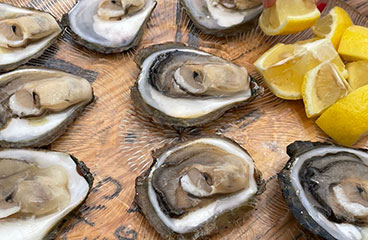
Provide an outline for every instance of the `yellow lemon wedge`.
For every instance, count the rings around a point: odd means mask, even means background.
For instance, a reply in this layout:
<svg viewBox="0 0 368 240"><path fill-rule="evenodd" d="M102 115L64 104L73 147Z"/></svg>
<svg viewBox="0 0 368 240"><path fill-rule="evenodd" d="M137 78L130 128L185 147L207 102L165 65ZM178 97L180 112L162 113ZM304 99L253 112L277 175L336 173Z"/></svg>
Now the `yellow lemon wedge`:
<svg viewBox="0 0 368 240"><path fill-rule="evenodd" d="M368 76L367 78L368 70L368 61L358 61L356 62L348 63L346 66L349 76L348 81L352 89L355 90L359 88L368 84Z"/></svg>
<svg viewBox="0 0 368 240"><path fill-rule="evenodd" d="M320 18L312 28L313 33L317 36L322 38L326 37L330 39L337 50L341 37L348 27L354 24L353 23L349 15L345 10L337 6L330 10L330 11L327 15Z"/></svg>
<svg viewBox="0 0 368 240"><path fill-rule="evenodd" d="M263 12L259 19L259 25L265 34L270 35L276 35L296 33L312 27L316 22L320 16L320 13L315 4L314 0L277 0L274 6L270 8L266 8Z"/></svg>
<svg viewBox="0 0 368 240"><path fill-rule="evenodd" d="M368 60L368 28L367 28L360 26L355 26L353 25L348 28L344 33L341 39L339 46L338 51L342 58L347 61L351 61Z"/></svg>
<svg viewBox="0 0 368 240"><path fill-rule="evenodd" d="M305 74L302 90L303 99L305 106L306 113L308 118L315 117L319 116L321 113L333 104L340 99L344 97L348 94L350 89L349 85L344 78L335 65L329 62L325 62Z"/></svg>
<svg viewBox="0 0 368 240"><path fill-rule="evenodd" d="M277 96L284 99L293 100L302 99L302 86L305 74L325 61L329 61L337 66L337 69L342 73L344 77L347 77L347 72L343 63L330 40L325 38L313 41L303 41L302 43L290 44L278 44L263 54L254 64L259 73L261 73L268 88Z"/></svg>
<svg viewBox="0 0 368 240"><path fill-rule="evenodd" d="M341 99L329 108L320 116L316 122L319 127L329 136L333 139L340 144L347 146L351 146L368 133L368 85L367 85L354 91L345 97L346 98Z"/></svg>

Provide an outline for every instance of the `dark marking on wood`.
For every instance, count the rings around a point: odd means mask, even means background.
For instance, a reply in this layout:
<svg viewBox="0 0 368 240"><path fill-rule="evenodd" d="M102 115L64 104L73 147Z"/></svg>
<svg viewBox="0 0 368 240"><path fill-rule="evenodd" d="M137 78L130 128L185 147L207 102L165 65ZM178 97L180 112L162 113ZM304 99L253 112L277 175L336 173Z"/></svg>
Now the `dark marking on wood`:
<svg viewBox="0 0 368 240"><path fill-rule="evenodd" d="M136 240L137 238L137 232L135 230L124 227L126 226L121 226L114 232L114 236L119 240Z"/></svg>
<svg viewBox="0 0 368 240"><path fill-rule="evenodd" d="M105 185L106 184L112 183L115 187L115 191L110 195L106 195L105 194L104 199L109 200L111 200L119 196L119 195L122 190L122 185L115 179L111 177L106 177L106 178L98 182L94 188L90 191L94 193L99 191L101 187Z"/></svg>
<svg viewBox="0 0 368 240"><path fill-rule="evenodd" d="M127 208L127 213L134 213L138 211L139 209L138 204L137 206L136 202L133 202L130 208L128 210Z"/></svg>
<svg viewBox="0 0 368 240"><path fill-rule="evenodd" d="M251 113L247 116L243 117L245 118L240 120L243 122L239 127L239 129L242 129L255 122L263 115L257 110L255 110L255 111Z"/></svg>

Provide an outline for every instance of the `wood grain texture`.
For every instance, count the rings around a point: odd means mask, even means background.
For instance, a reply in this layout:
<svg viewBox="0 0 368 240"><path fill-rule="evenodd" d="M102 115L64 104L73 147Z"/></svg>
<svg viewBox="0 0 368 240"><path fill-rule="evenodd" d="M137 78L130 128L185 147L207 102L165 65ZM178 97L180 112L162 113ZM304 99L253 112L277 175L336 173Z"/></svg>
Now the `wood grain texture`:
<svg viewBox="0 0 368 240"><path fill-rule="evenodd" d="M70 32L66 31L58 41L38 59L32 61L29 65L46 66L67 71L87 78L92 82L97 99L62 137L50 146L51 149L68 152L85 162L95 175L95 184L90 196L80 210L66 222L57 239L68 240L111 240L160 239L157 233L139 213L133 203L135 178L151 164L150 152L168 143L195 136L219 134L232 138L249 151L268 183L266 192L259 197L256 209L248 214L243 221L212 239L318 239L300 226L287 208L276 180L275 174L282 169L288 159L285 146L297 140L322 141L332 141L315 125L313 120L306 118L302 101L286 101L276 98L266 87L265 94L247 106L229 111L221 119L202 128L191 128L180 132L154 124L148 119L141 116L133 109L129 95L129 89L133 84L139 72L132 59L137 50L155 43L170 41L180 41L235 62L246 67L257 80L263 82L254 69L253 62L265 51L278 42L292 43L297 40L309 38L312 34L308 31L295 35L276 37L265 37L257 27L250 32L227 38L218 38L201 34L192 24L176 0L158 0L158 5L149 22L139 47L122 54L116 54L107 56L98 54L76 45L72 42ZM48 11L59 19L75 4L76 0L6 0L5 2L20 6L30 6ZM348 10L357 24L367 25L367 19L357 13L368 16L368 2L364 0L345 0L345 3L335 0L328 0L328 9L337 4ZM357 147L368 147L367 138L358 142Z"/></svg>

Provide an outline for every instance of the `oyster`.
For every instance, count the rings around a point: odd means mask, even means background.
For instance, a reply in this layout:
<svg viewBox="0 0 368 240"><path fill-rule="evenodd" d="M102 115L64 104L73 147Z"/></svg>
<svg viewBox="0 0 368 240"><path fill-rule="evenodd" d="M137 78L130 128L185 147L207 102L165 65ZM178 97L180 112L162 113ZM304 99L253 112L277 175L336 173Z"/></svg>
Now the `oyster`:
<svg viewBox="0 0 368 240"><path fill-rule="evenodd" d="M232 33L243 32L252 28L257 25L258 16L260 15L263 9L262 0L181 0L181 2L192 21L199 29L205 33L220 36L225 36Z"/></svg>
<svg viewBox="0 0 368 240"><path fill-rule="evenodd" d="M47 145L63 134L67 127L84 108L88 104L93 100L93 94L92 89L88 81L82 78L73 75L58 71L38 68L26 68L0 75L0 147L37 147Z"/></svg>
<svg viewBox="0 0 368 240"><path fill-rule="evenodd" d="M154 228L166 239L195 239L214 234L223 228L230 226L243 217L245 212L250 210L255 202L255 196L264 190L264 183L259 172L255 168L253 161L249 154L236 143L225 138L215 137L206 137L179 143L178 145L167 146L153 153L154 162L148 171L136 179L136 195L135 200L140 210Z"/></svg>
<svg viewBox="0 0 368 240"><path fill-rule="evenodd" d="M9 71L18 67L18 66L27 62L31 59L40 56L46 48L52 45L60 34L62 30L56 20L48 13L41 12L37 10L33 10L15 7L4 3L0 3L0 54L0 72Z"/></svg>
<svg viewBox="0 0 368 240"><path fill-rule="evenodd" d="M329 240L341 239L342 240L362 240L368 238L368 200L367 196L368 188L368 154L367 150L352 149L323 143L301 142L296 142L288 146L287 152L291 158L284 169L278 175L279 182L286 200L294 215L305 228Z"/></svg>
<svg viewBox="0 0 368 240"><path fill-rule="evenodd" d="M63 17L63 25L67 26L72 30L74 39L77 43L90 49L102 53L107 54L125 51L137 45L142 37L144 27L157 3L156 0L79 0L75 7L69 13Z"/></svg>
<svg viewBox="0 0 368 240"><path fill-rule="evenodd" d="M79 162L72 156L64 153L47 151L24 150L18 149L16 150L0 150L0 235L2 240L26 240L43 239L51 234L53 229L72 211L76 209L86 198L92 185L93 179L92 175L86 167L83 162Z"/></svg>
<svg viewBox="0 0 368 240"><path fill-rule="evenodd" d="M198 126L204 124L220 117L226 111L235 106L244 105L252 99L262 90L248 74L246 69L223 59L202 51L196 50L177 43L169 43L161 45L155 45L140 51L135 60L141 69L141 72L135 85L131 90L131 95L134 105L145 114L156 122L161 124L182 127Z"/></svg>

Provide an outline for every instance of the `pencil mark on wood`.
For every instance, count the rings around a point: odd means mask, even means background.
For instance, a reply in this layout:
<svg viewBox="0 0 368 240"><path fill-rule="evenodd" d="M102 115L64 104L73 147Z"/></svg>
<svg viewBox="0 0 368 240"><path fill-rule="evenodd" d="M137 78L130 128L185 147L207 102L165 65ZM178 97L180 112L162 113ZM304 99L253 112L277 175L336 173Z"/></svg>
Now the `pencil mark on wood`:
<svg viewBox="0 0 368 240"><path fill-rule="evenodd" d="M120 226L119 228L115 230L114 235L118 240L136 240L137 238L137 232L135 230L128 228L124 226Z"/></svg>
<svg viewBox="0 0 368 240"><path fill-rule="evenodd" d="M109 200L111 200L119 196L119 195L122 190L122 185L115 179L111 177L106 177L106 178L98 182L94 188L90 191L94 193L99 191L101 187L102 187L107 184L111 184L115 187L115 191L110 195L106 195L105 194L104 199Z"/></svg>

